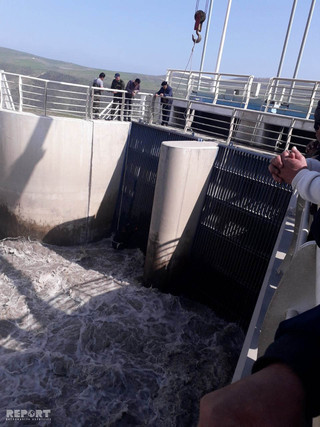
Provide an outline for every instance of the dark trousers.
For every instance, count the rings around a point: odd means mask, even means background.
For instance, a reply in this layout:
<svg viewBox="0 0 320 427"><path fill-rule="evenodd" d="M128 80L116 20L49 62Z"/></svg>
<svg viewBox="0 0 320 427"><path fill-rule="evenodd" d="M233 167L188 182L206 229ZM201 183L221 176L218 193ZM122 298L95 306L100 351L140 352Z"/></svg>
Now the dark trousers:
<svg viewBox="0 0 320 427"><path fill-rule="evenodd" d="M99 113L100 101L100 97L101 93L95 92L93 99L93 113L96 119L97 118L98 118Z"/></svg>
<svg viewBox="0 0 320 427"><path fill-rule="evenodd" d="M118 117L118 119L120 119L121 107L122 96L120 96L114 95L112 108L111 113L112 119L113 117L114 119L116 114Z"/></svg>
<svg viewBox="0 0 320 427"><path fill-rule="evenodd" d="M171 108L171 104L164 102L161 103L162 107L162 125L167 124L168 124L169 119L170 115Z"/></svg>
<svg viewBox="0 0 320 427"><path fill-rule="evenodd" d="M125 105L124 116L129 120L131 119L132 103L133 102L132 99L133 98L132 94L128 93L126 93L125 96Z"/></svg>

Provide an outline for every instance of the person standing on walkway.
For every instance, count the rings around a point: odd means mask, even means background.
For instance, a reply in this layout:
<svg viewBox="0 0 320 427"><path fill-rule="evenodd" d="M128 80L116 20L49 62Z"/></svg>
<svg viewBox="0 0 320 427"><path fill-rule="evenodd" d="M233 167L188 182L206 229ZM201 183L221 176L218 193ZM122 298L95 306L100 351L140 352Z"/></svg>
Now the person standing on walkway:
<svg viewBox="0 0 320 427"><path fill-rule="evenodd" d="M161 125L167 126L168 124L172 102L172 101L173 100L169 98L173 96L173 93L172 88L168 85L167 81L163 81L161 84L161 88L160 89L155 95L157 97L161 97L162 116L162 120Z"/></svg>
<svg viewBox="0 0 320 427"><path fill-rule="evenodd" d="M111 113L111 120L115 119L115 115L117 115L119 121L120 119L121 105L122 97L122 93L120 92L112 92L114 93L113 98L113 103ZM124 82L123 81L120 77L120 73L116 73L114 77L115 77L111 85L111 89L124 90L125 86Z"/></svg>
<svg viewBox="0 0 320 427"><path fill-rule="evenodd" d="M125 95L125 116L124 120L131 121L132 100L133 97L139 92L140 88L140 82L141 82L139 78L137 78L133 81L131 80L127 83L126 88L127 93Z"/></svg>
<svg viewBox="0 0 320 427"><path fill-rule="evenodd" d="M95 89L94 91L93 106L93 110L94 118L99 118L99 111L100 99L102 92L100 89ZM99 75L99 77L95 79L94 80L92 84L93 87L103 88L103 81L105 77L105 73L101 72Z"/></svg>

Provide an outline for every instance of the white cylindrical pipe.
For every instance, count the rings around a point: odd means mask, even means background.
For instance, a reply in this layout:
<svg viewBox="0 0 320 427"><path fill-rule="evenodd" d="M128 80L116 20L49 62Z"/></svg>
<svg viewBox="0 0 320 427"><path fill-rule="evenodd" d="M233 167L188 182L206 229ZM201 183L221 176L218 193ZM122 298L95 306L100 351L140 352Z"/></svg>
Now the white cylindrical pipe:
<svg viewBox="0 0 320 427"><path fill-rule="evenodd" d="M163 142L161 148L151 220L146 257L144 278L146 282L163 289L174 274L181 269L188 258L196 230L205 196L207 184L218 148L217 143L212 142L184 141Z"/></svg>
<svg viewBox="0 0 320 427"><path fill-rule="evenodd" d="M215 73L219 73L220 66L222 54L224 46L226 32L229 18L232 1L233 0L229 0L228 3L224 25L224 26L221 38L220 46L218 54L217 62L216 64Z"/></svg>

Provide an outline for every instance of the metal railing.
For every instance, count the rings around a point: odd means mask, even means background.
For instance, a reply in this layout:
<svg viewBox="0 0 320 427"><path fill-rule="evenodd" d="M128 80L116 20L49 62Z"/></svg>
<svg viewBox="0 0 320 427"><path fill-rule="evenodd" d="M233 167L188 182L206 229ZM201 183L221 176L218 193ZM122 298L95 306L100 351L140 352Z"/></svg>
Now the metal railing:
<svg viewBox="0 0 320 427"><path fill-rule="evenodd" d="M173 89L175 96L181 98L205 102L213 104L232 105L243 108L247 108L251 95L252 90L253 76L232 74L211 73L192 71L188 72L180 70L169 70L166 77L169 84Z"/></svg>
<svg viewBox="0 0 320 427"><path fill-rule="evenodd" d="M320 98L320 90L318 81L311 82L313 81L291 79L271 78L266 94L264 106L264 111L275 111L281 114L304 118L309 119L313 119L314 117L313 113Z"/></svg>
<svg viewBox="0 0 320 427"><path fill-rule="evenodd" d="M309 119L314 119L313 113L320 96L320 81L313 81L283 78L257 79L252 76L244 75L213 73L208 73L193 71L188 72L186 71L172 69L168 70L166 78L169 84L173 89L175 96L220 105L225 105L292 116Z"/></svg>
<svg viewBox="0 0 320 427"><path fill-rule="evenodd" d="M89 86L70 83L53 81L11 73L6 73L2 71L0 74L0 108L13 110L21 112L30 112L41 115L51 115L72 117L86 119L108 119L112 120L120 117L121 120L129 119L137 119L145 121L149 121L150 106L153 95L141 92L131 100L125 96L125 91L118 91L117 95L122 94L121 98L115 97L114 90L107 88L98 88Z"/></svg>
<svg viewBox="0 0 320 427"><path fill-rule="evenodd" d="M151 124L167 124L188 134L218 139L230 143L255 146L268 151L278 151L295 145L303 151L306 145L315 139L312 120L315 107L320 95L319 82L284 79L271 79L268 86L255 83L251 76L244 76L203 73L184 73L182 83L178 81L181 71L169 70L167 78L174 89L174 95L167 104L153 94L140 92L132 99L128 99L126 91L117 91L107 88L100 88L64 82L58 82L11 73L0 72L0 108L43 115L54 115L85 119L126 120L133 120ZM198 100L193 91L198 88L204 93L210 94L211 98ZM177 96L181 93L176 85L184 86L189 94L186 98ZM227 90L234 99L239 98L237 102L226 99ZM259 102L253 106L253 101Z"/></svg>

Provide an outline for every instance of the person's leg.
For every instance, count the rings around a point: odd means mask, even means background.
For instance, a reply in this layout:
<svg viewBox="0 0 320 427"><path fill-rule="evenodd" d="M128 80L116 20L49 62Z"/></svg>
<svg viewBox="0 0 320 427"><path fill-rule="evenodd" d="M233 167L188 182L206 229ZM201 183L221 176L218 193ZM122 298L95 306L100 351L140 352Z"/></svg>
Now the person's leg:
<svg viewBox="0 0 320 427"><path fill-rule="evenodd" d="M120 120L121 114L121 99L118 95L115 99L116 101L116 112L115 114L118 120Z"/></svg>
<svg viewBox="0 0 320 427"><path fill-rule="evenodd" d="M131 95L127 93L125 95L125 102L124 115L125 119L123 120L129 120L130 113L131 109Z"/></svg>
<svg viewBox="0 0 320 427"><path fill-rule="evenodd" d="M169 120L170 112L170 105L168 104L163 104L162 115L163 113L163 121L164 125L167 125Z"/></svg>

